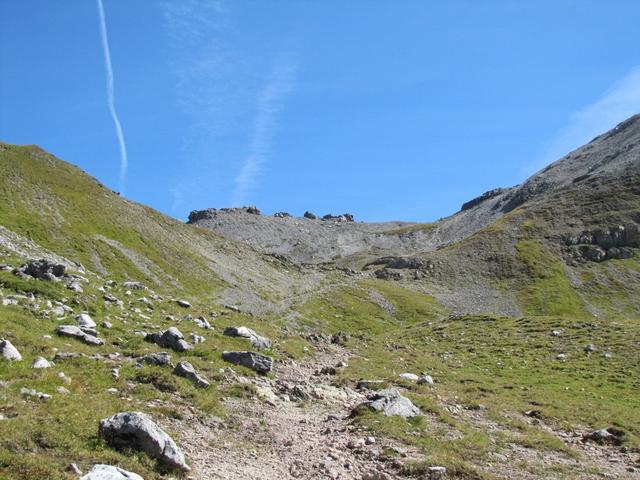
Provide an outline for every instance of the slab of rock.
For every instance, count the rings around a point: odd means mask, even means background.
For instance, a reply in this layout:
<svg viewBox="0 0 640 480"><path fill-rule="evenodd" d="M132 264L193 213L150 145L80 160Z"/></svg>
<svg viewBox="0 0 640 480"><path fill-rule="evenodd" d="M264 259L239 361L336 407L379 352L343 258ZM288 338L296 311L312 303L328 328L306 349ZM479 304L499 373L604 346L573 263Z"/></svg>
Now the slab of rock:
<svg viewBox="0 0 640 480"><path fill-rule="evenodd" d="M145 452L148 456L157 460L167 467L190 472L190 467L186 464L184 453L166 433L144 414L139 412L121 412L100 421L99 434L110 445L117 448L131 448Z"/></svg>
<svg viewBox="0 0 640 480"><path fill-rule="evenodd" d="M58 335L71 337L79 339L85 343L98 346L104 344L103 340L92 334L82 330L80 327L72 325L61 325L56 328L56 332Z"/></svg>
<svg viewBox="0 0 640 480"><path fill-rule="evenodd" d="M190 380L197 386L201 388L206 388L210 386L210 384L207 379L197 373L195 369L190 363L185 361L180 361L176 366L173 373L179 376L186 378Z"/></svg>
<svg viewBox="0 0 640 480"><path fill-rule="evenodd" d="M140 363L145 363L150 365L161 366L172 366L171 359L170 355L165 352L156 352L158 353L153 353L145 355L137 359L137 363L142 364Z"/></svg>
<svg viewBox="0 0 640 480"><path fill-rule="evenodd" d="M408 418L421 415L420 409L413 404L409 399L401 395L396 389L391 388L376 392L370 396L368 401L364 405L372 409L380 412L387 416L392 416L396 415L404 418Z"/></svg>
<svg viewBox="0 0 640 480"><path fill-rule="evenodd" d="M97 325L89 315L85 313L81 313L75 317L76 324L81 327L96 328Z"/></svg>
<svg viewBox="0 0 640 480"><path fill-rule="evenodd" d="M95 464L87 474L80 478L80 480L144 480L142 477L132 472L127 471L115 466L100 464Z"/></svg>
<svg viewBox="0 0 640 480"><path fill-rule="evenodd" d="M168 330L145 335L145 340L155 343L162 347L172 349L181 352L192 349L193 346L184 340L183 334L175 327L170 327Z"/></svg>
<svg viewBox="0 0 640 480"><path fill-rule="evenodd" d="M226 327L223 333L226 336L235 337L239 337L248 339L253 347L258 348L271 348L271 342L268 338L260 336L254 331L244 326L238 327Z"/></svg>
<svg viewBox="0 0 640 480"><path fill-rule="evenodd" d="M182 299L176 300L176 302L180 307L186 308L190 308L191 306L190 302L187 301Z"/></svg>
<svg viewBox="0 0 640 480"><path fill-rule="evenodd" d="M272 370L273 361L272 357L253 352L243 351L224 351L222 354L222 358L226 361L237 365L241 365L251 369L259 373L267 373Z"/></svg>
<svg viewBox="0 0 640 480"><path fill-rule="evenodd" d="M54 365L43 357L40 356L35 358L31 366L31 368L36 369L43 369L50 368Z"/></svg>
<svg viewBox="0 0 640 480"><path fill-rule="evenodd" d="M6 360L13 361L21 361L22 357L18 350L17 350L9 340L3 339L0 342L0 356Z"/></svg>
<svg viewBox="0 0 640 480"><path fill-rule="evenodd" d="M419 378L418 375L417 375L413 373L402 373L401 375L400 373L400 378L410 381L418 381Z"/></svg>

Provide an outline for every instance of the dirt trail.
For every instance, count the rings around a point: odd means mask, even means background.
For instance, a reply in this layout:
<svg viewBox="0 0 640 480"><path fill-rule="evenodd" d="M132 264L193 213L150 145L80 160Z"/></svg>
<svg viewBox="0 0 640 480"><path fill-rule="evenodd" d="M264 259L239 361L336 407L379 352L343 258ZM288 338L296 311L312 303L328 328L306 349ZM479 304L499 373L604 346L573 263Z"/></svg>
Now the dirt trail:
<svg viewBox="0 0 640 480"><path fill-rule="evenodd" d="M348 361L348 354L343 348L332 345L318 352L315 358L297 364L291 361L278 364L273 379L259 378L243 378L231 373L229 383L250 383L257 393L253 398L243 399L234 398L224 401L228 414L224 422L212 422L207 426L194 417L174 422L169 428L181 432L181 444L193 468L193 479L259 480L280 479L366 479L379 480L395 478L398 465L383 456L383 449L395 449L401 456L414 455L407 449L390 441L377 438L352 426L347 418L352 408L363 401L364 397L353 390L331 386L332 375L318 373L323 367L335 367L340 361Z"/></svg>

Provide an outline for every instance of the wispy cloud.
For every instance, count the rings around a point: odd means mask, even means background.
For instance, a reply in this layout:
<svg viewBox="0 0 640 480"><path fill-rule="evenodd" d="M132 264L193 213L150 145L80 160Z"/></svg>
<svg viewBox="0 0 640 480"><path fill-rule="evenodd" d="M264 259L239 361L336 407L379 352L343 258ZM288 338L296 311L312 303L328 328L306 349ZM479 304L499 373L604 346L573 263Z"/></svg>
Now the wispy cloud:
<svg viewBox="0 0 640 480"><path fill-rule="evenodd" d="M573 114L567 126L563 129L548 143L543 154L533 165L533 170L537 170L562 157L571 151L586 143L598 135L612 128L617 124L629 117L640 112L640 66L636 66L629 73L619 80L595 102Z"/></svg>
<svg viewBox="0 0 640 480"><path fill-rule="evenodd" d="M114 78L107 32L106 19L102 0L97 0L98 9L100 24L100 31L104 57L104 61L106 73L107 93L107 101L115 129L120 151L119 191L124 194L126 178L128 166L127 150L122 127L115 107Z"/></svg>
<svg viewBox="0 0 640 480"><path fill-rule="evenodd" d="M273 139L277 126L279 114L282 109L285 100L293 88L296 77L296 67L289 57L276 60L270 77L258 98L257 111L254 121L249 153L242 165L240 173L235 177L232 204L238 206L245 202L247 196L255 186L262 172L263 167L270 157L273 143Z"/></svg>

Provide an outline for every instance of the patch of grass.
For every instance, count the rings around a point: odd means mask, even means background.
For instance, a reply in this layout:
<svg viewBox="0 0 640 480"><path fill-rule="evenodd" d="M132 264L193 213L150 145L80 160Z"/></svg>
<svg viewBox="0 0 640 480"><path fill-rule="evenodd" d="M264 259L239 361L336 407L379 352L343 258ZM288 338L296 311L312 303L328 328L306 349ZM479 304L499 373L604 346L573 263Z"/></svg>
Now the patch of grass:
<svg viewBox="0 0 640 480"><path fill-rule="evenodd" d="M519 240L516 246L519 260L527 267L527 280L518 292L518 299L524 310L528 315L553 315L583 317L591 316L585 309L582 301L575 291L566 275L562 262L554 257L550 252L544 251L538 242L531 240Z"/></svg>

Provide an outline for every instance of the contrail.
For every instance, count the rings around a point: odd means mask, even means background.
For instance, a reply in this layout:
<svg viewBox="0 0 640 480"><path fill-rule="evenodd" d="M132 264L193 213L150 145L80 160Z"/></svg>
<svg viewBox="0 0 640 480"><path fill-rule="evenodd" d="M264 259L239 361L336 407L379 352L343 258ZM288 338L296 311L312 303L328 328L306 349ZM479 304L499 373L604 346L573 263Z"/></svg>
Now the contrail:
<svg viewBox="0 0 640 480"><path fill-rule="evenodd" d="M110 50L108 40L105 14L102 0L97 0L98 10L100 22L100 29L107 80L107 101L112 119L113 119L120 150L120 166L119 189L122 194L124 194L125 188L125 181L128 167L128 163L126 147L123 131L115 107L114 82L114 77L112 68Z"/></svg>
<svg viewBox="0 0 640 480"><path fill-rule="evenodd" d="M261 172L263 164L267 162L271 152L272 139L277 125L277 118L284 100L294 86L296 71L295 65L290 62L279 60L275 65L272 74L258 100L258 107L255 119L249 154L243 163L241 170L235 179L235 185L232 200L232 205L239 206L245 201L246 194L254 187Z"/></svg>

